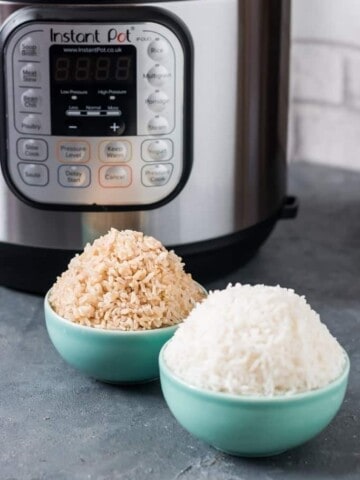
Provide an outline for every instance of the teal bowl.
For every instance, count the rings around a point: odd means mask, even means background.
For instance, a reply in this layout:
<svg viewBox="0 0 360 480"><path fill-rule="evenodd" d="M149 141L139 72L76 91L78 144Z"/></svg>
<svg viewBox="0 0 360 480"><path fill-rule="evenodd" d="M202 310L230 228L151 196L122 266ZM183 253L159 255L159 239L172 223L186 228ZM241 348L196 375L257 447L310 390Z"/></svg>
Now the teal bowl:
<svg viewBox="0 0 360 480"><path fill-rule="evenodd" d="M278 454L307 442L321 432L332 420L341 406L347 387L350 363L346 354L346 365L340 377L324 388L300 394L272 397L240 396L203 390L188 384L174 375L165 364L164 351L167 345L163 346L159 359L161 388L169 408L180 424L193 435L219 450L232 455L248 457L270 456Z"/></svg>
<svg viewBox="0 0 360 480"><path fill-rule="evenodd" d="M151 330L141 331L125 331L98 329L77 324L63 318L53 311L48 300L49 293L45 296L44 305L46 325L49 336L54 346L63 359L71 365L87 375L107 383L139 383L154 380L159 377L159 370L158 359L161 348L173 335L178 325Z"/></svg>

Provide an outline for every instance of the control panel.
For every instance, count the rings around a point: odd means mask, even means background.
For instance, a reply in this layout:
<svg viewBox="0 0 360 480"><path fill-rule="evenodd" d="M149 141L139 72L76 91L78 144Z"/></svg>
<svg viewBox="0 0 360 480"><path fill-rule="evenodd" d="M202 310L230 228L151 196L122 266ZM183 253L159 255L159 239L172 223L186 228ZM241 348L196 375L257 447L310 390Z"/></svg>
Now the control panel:
<svg viewBox="0 0 360 480"><path fill-rule="evenodd" d="M184 120L185 82L185 54L182 43L174 31L161 23L143 22L114 24L52 23L32 21L20 26L9 35L5 43L4 70L5 87L7 152L6 167L8 179L21 197L40 206L44 204L70 207L93 206L137 207L154 205L165 199L178 188L186 168Z"/></svg>

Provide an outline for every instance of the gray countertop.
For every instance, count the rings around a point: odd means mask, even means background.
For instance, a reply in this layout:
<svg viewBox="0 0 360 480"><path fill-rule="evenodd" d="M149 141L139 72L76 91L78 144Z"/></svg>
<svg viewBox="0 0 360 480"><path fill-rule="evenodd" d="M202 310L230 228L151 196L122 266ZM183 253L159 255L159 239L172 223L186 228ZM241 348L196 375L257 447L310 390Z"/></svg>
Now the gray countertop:
<svg viewBox="0 0 360 480"><path fill-rule="evenodd" d="M177 423L165 405L158 382L127 388L103 384L82 375L63 362L50 343L45 329L41 297L0 288L0 480L80 480L84 479L113 480L195 480L208 479L219 480L356 479L360 476L360 174L322 167L299 164L291 167L289 191L299 196L302 205L297 220L279 222L272 235L254 259L243 268L206 286L210 288L223 287L229 282L277 284L294 288L299 293L304 294L348 352L352 363L350 382L344 405L330 426L315 439L301 447L276 457L260 459L242 459L222 454L192 437Z"/></svg>

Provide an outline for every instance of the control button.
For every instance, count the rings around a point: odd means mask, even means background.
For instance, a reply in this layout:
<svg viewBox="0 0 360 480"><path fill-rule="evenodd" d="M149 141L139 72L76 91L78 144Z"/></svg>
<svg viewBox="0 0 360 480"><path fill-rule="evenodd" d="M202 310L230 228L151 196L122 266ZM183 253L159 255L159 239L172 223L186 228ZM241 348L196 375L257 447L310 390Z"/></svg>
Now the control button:
<svg viewBox="0 0 360 480"><path fill-rule="evenodd" d="M110 135L121 135L124 133L125 129L125 123L121 120L117 120L115 121L110 123L109 125Z"/></svg>
<svg viewBox="0 0 360 480"><path fill-rule="evenodd" d="M38 94L36 90L30 89L24 92L21 96L21 102L22 106L26 109L32 110L36 110L40 109L42 101L42 97Z"/></svg>
<svg viewBox="0 0 360 480"><path fill-rule="evenodd" d="M142 156L143 160L148 161L163 161L170 160L173 155L173 144L171 140L165 139L163 140L154 140L156 141L146 140L142 145Z"/></svg>
<svg viewBox="0 0 360 480"><path fill-rule="evenodd" d="M40 74L39 70L36 65L37 64L28 63L20 69L20 76L21 82L28 83L34 83L39 82L40 78Z"/></svg>
<svg viewBox="0 0 360 480"><path fill-rule="evenodd" d="M68 163L69 162L74 162L78 163L85 162L89 161L90 151L89 143L80 141L77 142L73 141L70 142L59 142L58 147L58 157L59 161Z"/></svg>
<svg viewBox="0 0 360 480"><path fill-rule="evenodd" d="M151 165L147 165L142 168L142 182L144 186L151 187L162 186L166 184L169 180L171 176L173 169L173 164L153 164Z"/></svg>
<svg viewBox="0 0 360 480"><path fill-rule="evenodd" d="M66 127L68 132L68 134L73 136L80 133L81 131L81 124L73 122L75 121L71 119L71 123L67 123Z"/></svg>
<svg viewBox="0 0 360 480"><path fill-rule="evenodd" d="M158 61L164 59L167 55L169 51L169 46L167 42L165 40L161 39L156 39L150 43L148 49L148 54L153 60Z"/></svg>
<svg viewBox="0 0 360 480"><path fill-rule="evenodd" d="M19 50L21 57L35 57L39 56L40 52L39 46L33 38L29 36L20 42L19 49Z"/></svg>
<svg viewBox="0 0 360 480"><path fill-rule="evenodd" d="M42 127L40 118L38 116L32 115L26 115L28 116L24 116L21 120L20 127L21 131L28 133L39 133Z"/></svg>
<svg viewBox="0 0 360 480"><path fill-rule="evenodd" d="M47 143L43 140L38 139L34 139L20 138L17 143L17 156L23 160L42 161L46 161L48 154L48 150Z"/></svg>
<svg viewBox="0 0 360 480"><path fill-rule="evenodd" d="M109 188L122 187L128 187L131 183L132 179L131 168L127 166L112 166L110 167L106 166L102 166L99 171L99 182L101 186Z"/></svg>
<svg viewBox="0 0 360 480"><path fill-rule="evenodd" d="M76 188L84 188L89 186L90 184L91 175L89 167L82 165L63 165L58 168L58 180L59 184L65 187Z"/></svg>
<svg viewBox="0 0 360 480"><path fill-rule="evenodd" d="M169 97L164 92L157 90L149 96L146 101L146 102L151 110L155 112L159 112L163 111L169 102Z"/></svg>
<svg viewBox="0 0 360 480"><path fill-rule="evenodd" d="M34 186L44 186L48 184L49 180L49 174L48 169L45 165L39 164L19 163L18 168L20 175L22 179L26 184Z"/></svg>
<svg viewBox="0 0 360 480"><path fill-rule="evenodd" d="M146 75L147 78L150 84L154 86L161 86L165 84L167 80L171 78L171 74L164 66L157 64L149 70L149 71Z"/></svg>
<svg viewBox="0 0 360 480"><path fill-rule="evenodd" d="M100 145L100 157L101 161L106 162L126 162L130 160L131 154L131 147L129 142L123 141L113 141L109 142L102 142Z"/></svg>
<svg viewBox="0 0 360 480"><path fill-rule="evenodd" d="M148 125L148 129L149 133L154 134L160 134L167 133L169 129L169 125L167 120L165 117L159 116L157 115L149 121Z"/></svg>

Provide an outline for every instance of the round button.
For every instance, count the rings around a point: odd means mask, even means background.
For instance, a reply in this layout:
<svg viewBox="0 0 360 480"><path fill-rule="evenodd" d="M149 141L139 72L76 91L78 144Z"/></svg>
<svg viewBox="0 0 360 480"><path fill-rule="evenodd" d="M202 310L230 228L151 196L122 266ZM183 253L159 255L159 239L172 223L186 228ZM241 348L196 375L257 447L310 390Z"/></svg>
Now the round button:
<svg viewBox="0 0 360 480"><path fill-rule="evenodd" d="M173 169L173 165L169 164L154 164L156 165L146 166L142 168L142 181L143 185L150 187L162 186L166 184L169 180L172 174Z"/></svg>
<svg viewBox="0 0 360 480"><path fill-rule="evenodd" d="M148 131L153 134L158 134L167 133L169 128L169 126L168 122L166 118L161 116L156 116L150 120L148 124Z"/></svg>
<svg viewBox="0 0 360 480"><path fill-rule="evenodd" d="M126 166L117 166L107 167L105 166L100 168L99 173L99 179L101 186L106 188L127 187L131 184L132 179L130 167Z"/></svg>
<svg viewBox="0 0 360 480"><path fill-rule="evenodd" d="M161 39L156 39L150 43L148 49L148 54L153 60L158 61L164 59L168 54L169 50L169 46L167 42L165 40Z"/></svg>
<svg viewBox="0 0 360 480"><path fill-rule="evenodd" d="M124 162L128 160L128 155L129 151L126 143L121 141L111 141L113 142L106 143L104 147L104 155L101 155L105 161L118 162Z"/></svg>
<svg viewBox="0 0 360 480"><path fill-rule="evenodd" d="M158 90L153 93L147 98L146 102L151 110L156 112L160 112L163 111L169 102L169 97L163 92Z"/></svg>
<svg viewBox="0 0 360 480"><path fill-rule="evenodd" d="M22 82L27 83L35 83L39 81L40 79L40 74L35 64L31 63L28 63L20 69L20 78Z"/></svg>
<svg viewBox="0 0 360 480"><path fill-rule="evenodd" d="M18 140L17 147L17 153L18 157L24 160L43 161L47 160L48 150L47 143L41 139L30 139L32 138L27 139L23 138Z"/></svg>
<svg viewBox="0 0 360 480"><path fill-rule="evenodd" d="M21 95L21 102L22 106L26 109L33 110L37 110L40 108L42 101L42 96L38 95L36 91L32 89L29 89Z"/></svg>
<svg viewBox="0 0 360 480"><path fill-rule="evenodd" d="M148 152L150 156L153 160L162 160L168 157L169 151L168 145L165 141L161 140L157 140L152 142L148 145Z"/></svg>
<svg viewBox="0 0 360 480"><path fill-rule="evenodd" d="M114 136L121 135L124 133L126 127L124 121L118 119L113 121L109 124L109 134Z"/></svg>
<svg viewBox="0 0 360 480"><path fill-rule="evenodd" d="M154 86L160 86L164 85L169 78L171 78L171 73L162 65L156 64L158 65L156 65L150 69L146 76L150 84Z"/></svg>
<svg viewBox="0 0 360 480"><path fill-rule="evenodd" d="M86 187L90 185L91 178L90 177L90 169L86 166L63 165L59 167L58 172L58 180L59 184L65 187L75 188L78 187Z"/></svg>
<svg viewBox="0 0 360 480"><path fill-rule="evenodd" d="M21 177L24 182L29 185L40 186L44 186L48 184L49 178L49 173L47 167L43 165L39 164L30 164L18 163L18 169Z"/></svg>
<svg viewBox="0 0 360 480"><path fill-rule="evenodd" d="M40 52L39 46L32 37L29 36L20 42L19 48L19 52L22 58L23 57L35 57L39 56Z"/></svg>
<svg viewBox="0 0 360 480"><path fill-rule="evenodd" d="M90 154L90 148L88 142L76 141L70 141L68 142L59 142L58 147L58 157L59 161L67 163L72 162L85 162L89 160Z"/></svg>
<svg viewBox="0 0 360 480"><path fill-rule="evenodd" d="M34 115L28 115L23 118L22 119L20 125L22 131L25 132L31 132L36 133L40 132L42 126L41 123L40 118Z"/></svg>

